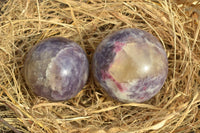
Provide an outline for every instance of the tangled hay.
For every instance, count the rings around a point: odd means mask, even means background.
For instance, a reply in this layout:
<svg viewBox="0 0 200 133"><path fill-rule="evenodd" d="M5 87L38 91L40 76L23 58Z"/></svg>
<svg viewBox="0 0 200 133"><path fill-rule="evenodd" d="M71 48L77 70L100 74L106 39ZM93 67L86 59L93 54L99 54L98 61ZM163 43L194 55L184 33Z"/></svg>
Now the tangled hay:
<svg viewBox="0 0 200 133"><path fill-rule="evenodd" d="M135 0L131 1L117 0L16 0L0 0L0 122L0 132L4 132L13 131L17 132L52 133L77 133L81 132L86 133L106 133L149 132L200 132L200 101L200 3L196 0L177 0L173 1L167 0ZM114 31L128 27L139 28L149 32L156 36L162 43L168 55L169 69L168 77L161 91L153 98L147 102L139 104L135 103L125 104L115 101L108 96L99 85L95 84L92 74L89 78L87 83L81 92L74 98L68 101L62 102L52 102L40 97L35 96L27 87L23 78L23 64L24 58L27 53L36 43L42 39L54 36L63 36L75 41L86 51L90 63L96 47L106 35Z"/></svg>

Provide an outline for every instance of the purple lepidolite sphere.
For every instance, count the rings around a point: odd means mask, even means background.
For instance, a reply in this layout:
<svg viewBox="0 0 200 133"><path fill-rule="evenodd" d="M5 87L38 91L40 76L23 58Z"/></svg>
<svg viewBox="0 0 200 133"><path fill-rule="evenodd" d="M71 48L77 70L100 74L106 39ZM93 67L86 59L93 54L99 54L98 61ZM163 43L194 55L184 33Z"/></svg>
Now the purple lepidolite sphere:
<svg viewBox="0 0 200 133"><path fill-rule="evenodd" d="M148 100L158 93L162 87L166 79L168 71L168 63L166 53L160 42L151 34L140 29L136 29L128 28L115 32L107 37L100 43L95 52L93 59L93 69L94 75L97 80L100 84L107 92L111 96L116 99L122 102L143 102Z"/></svg>
<svg viewBox="0 0 200 133"><path fill-rule="evenodd" d="M50 38L42 41L38 44L29 52L25 61L24 70L25 68L25 80L29 88L31 88L35 94L40 96L45 97L53 101L67 100L77 95L77 94L82 88L85 84L87 80L88 76L88 61L85 53L79 45L74 42L62 37L53 37L55 38Z"/></svg>

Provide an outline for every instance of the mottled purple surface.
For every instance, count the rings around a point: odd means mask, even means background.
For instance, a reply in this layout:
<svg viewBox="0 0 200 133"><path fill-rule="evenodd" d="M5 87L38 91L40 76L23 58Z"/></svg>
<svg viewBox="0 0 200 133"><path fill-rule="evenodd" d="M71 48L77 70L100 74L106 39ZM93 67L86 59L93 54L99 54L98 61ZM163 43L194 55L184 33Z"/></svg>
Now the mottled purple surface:
<svg viewBox="0 0 200 133"><path fill-rule="evenodd" d="M65 38L59 37L53 37L55 38L50 38L42 41L38 44L29 52L25 61L24 70L25 68L25 80L29 88L31 88L35 94L49 99L54 101L67 100L77 95L77 94L82 88L86 82L88 77L88 61L85 53L79 45Z"/></svg>
<svg viewBox="0 0 200 133"><path fill-rule="evenodd" d="M130 29L124 29L113 33L108 36L100 43L95 52L93 59L93 67L94 75L97 80L100 84L107 92L110 96L123 102L143 102L148 100L158 93L162 87L164 83L167 76L168 70L168 63L166 53L163 48L163 47L156 37L149 33L139 29Z"/></svg>

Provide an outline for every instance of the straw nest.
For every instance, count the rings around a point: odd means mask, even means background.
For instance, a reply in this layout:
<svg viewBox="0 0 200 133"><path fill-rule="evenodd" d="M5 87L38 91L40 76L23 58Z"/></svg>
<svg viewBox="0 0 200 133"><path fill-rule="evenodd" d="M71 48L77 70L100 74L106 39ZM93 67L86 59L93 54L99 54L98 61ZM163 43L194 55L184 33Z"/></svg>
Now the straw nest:
<svg viewBox="0 0 200 133"><path fill-rule="evenodd" d="M200 104L200 19L200 2L193 0L177 0L173 1L165 0L160 1L156 0L134 0L132 1L116 0L18 0L0 0L0 122L0 132L14 131L15 132L28 132L69 133L90 132L95 133L138 132L200 132L200 112L198 108ZM78 43L87 53L88 58L91 64L92 56L97 46L105 36L114 31L128 27L139 28L151 33L159 39L163 45L168 55L169 69L168 77L162 89L157 95L147 102L139 104L135 103L125 104L115 101L108 96L99 85L96 85L91 74L87 83L81 92L74 98L70 100L62 102L52 102L40 97L35 96L27 87L23 78L23 64L24 58L28 51L39 41L45 38L56 36L61 36L66 37Z"/></svg>

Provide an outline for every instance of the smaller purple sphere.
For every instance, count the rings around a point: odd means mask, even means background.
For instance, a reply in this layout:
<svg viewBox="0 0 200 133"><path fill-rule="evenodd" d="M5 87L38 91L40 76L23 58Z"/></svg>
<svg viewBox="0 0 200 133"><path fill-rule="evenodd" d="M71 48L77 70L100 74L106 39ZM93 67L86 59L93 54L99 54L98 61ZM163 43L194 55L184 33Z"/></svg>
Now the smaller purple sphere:
<svg viewBox="0 0 200 133"><path fill-rule="evenodd" d="M85 53L79 45L74 42L62 37L56 37L52 38L46 39L40 42L29 52L25 61L24 70L25 70L24 77L25 75L25 80L29 88L31 88L36 95L44 97L49 99L55 101L67 100L77 95L79 91L83 88L87 80L89 71L88 68L88 61Z"/></svg>
<svg viewBox="0 0 200 133"><path fill-rule="evenodd" d="M100 84L107 92L110 96L122 102L143 102L148 100L154 96L159 92L163 85L167 77L168 69L168 63L166 53L160 42L151 34L145 31L138 29L127 28L116 32L108 36L100 43L95 52L93 59L93 69L94 75L97 80Z"/></svg>

